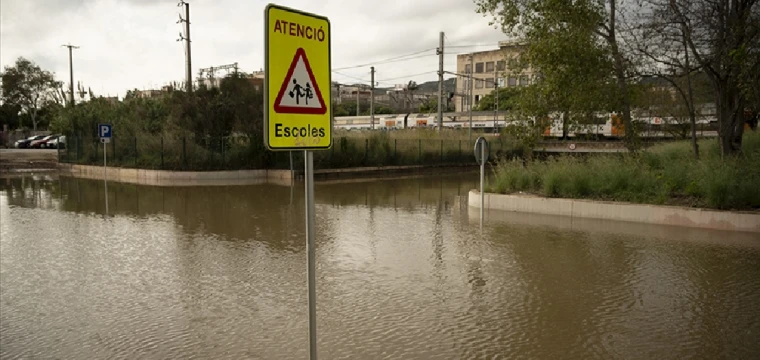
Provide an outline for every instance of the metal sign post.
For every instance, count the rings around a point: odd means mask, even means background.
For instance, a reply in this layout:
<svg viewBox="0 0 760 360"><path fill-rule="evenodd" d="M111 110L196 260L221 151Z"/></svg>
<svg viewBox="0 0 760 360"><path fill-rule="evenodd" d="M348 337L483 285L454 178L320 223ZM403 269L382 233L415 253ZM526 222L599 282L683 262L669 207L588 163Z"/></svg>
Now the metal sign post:
<svg viewBox="0 0 760 360"><path fill-rule="evenodd" d="M309 355L312 360L317 360L315 246L315 212L313 166L313 150L330 150L332 143L333 118L331 98L331 30L329 18L274 4L268 4L265 10L265 31L264 136L265 146L272 151L304 150L305 211L309 326Z"/></svg>
<svg viewBox="0 0 760 360"><path fill-rule="evenodd" d="M484 193L485 163L487 162L489 155L489 148L487 140L483 137L479 137L475 143L474 152L476 160L480 166L480 193L481 197L480 208L480 215L481 227L484 220L484 210L485 206L484 199Z"/></svg>
<svg viewBox="0 0 760 360"><path fill-rule="evenodd" d="M107 178L107 148L106 144L109 143L112 135L112 126L109 124L98 124L98 133L100 140L103 145L104 165L104 179L105 201L105 213L108 217L108 201Z"/></svg>

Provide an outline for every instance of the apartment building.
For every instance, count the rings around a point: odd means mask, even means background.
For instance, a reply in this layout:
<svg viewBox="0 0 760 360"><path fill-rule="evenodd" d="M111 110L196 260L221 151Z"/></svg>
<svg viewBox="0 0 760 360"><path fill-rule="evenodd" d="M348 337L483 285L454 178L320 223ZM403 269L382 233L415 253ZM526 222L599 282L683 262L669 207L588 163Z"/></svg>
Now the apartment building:
<svg viewBox="0 0 760 360"><path fill-rule="evenodd" d="M514 42L500 41L497 49L457 55L457 74L471 74L475 81L463 76L458 77L456 92L459 95L455 103L455 108L457 112L469 111L471 107L475 111L481 98L493 92L495 88L525 86L529 84L533 77L533 73L531 69L520 71L515 69L514 62L519 56L524 45Z"/></svg>

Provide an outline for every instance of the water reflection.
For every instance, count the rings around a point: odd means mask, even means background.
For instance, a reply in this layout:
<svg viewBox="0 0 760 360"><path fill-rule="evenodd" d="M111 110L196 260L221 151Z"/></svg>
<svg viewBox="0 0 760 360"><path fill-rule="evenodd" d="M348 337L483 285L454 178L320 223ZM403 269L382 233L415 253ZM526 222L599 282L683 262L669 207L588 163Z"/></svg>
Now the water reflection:
<svg viewBox="0 0 760 360"><path fill-rule="evenodd" d="M319 182L316 187L317 219L317 271L319 352L323 358L664 358L752 358L760 355L757 335L760 331L760 251L757 239L749 234L711 232L490 212L482 232L474 215L454 199L478 185L477 173L392 180ZM104 217L103 181L57 177L0 179L0 358L306 358L308 349L303 221L303 188L271 185L219 187L147 187L109 182L109 217Z"/></svg>

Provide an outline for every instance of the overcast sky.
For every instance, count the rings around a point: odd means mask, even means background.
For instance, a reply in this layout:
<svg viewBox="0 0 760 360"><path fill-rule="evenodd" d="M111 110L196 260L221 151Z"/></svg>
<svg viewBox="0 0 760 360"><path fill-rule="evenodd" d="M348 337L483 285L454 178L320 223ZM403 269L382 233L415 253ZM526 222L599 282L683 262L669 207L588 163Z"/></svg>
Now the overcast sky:
<svg viewBox="0 0 760 360"><path fill-rule="evenodd" d="M177 41L183 25L175 23L183 9L177 6L179 0L0 0L0 64L3 68L22 56L55 73L57 78L68 84L68 50L60 45L70 43L81 47L74 50L74 83L80 81L99 95L123 96L128 89L156 88L174 81L183 81L185 72L184 45ZM278 4L330 17L332 29L333 70L364 64L368 66L334 71L332 80L344 83L358 82L357 78L369 82L369 66L373 63L408 54L421 52L416 59L375 64L377 81L384 87L413 80L420 82L437 79L438 58L435 54L440 30L445 32L447 46L456 46L446 50L445 69L453 72L456 68L456 53L493 49L504 36L501 32L488 24L490 18L477 14L473 0L280 0ZM197 77L198 69L237 62L241 71L250 72L263 69L263 10L268 0L190 0L193 78Z"/></svg>

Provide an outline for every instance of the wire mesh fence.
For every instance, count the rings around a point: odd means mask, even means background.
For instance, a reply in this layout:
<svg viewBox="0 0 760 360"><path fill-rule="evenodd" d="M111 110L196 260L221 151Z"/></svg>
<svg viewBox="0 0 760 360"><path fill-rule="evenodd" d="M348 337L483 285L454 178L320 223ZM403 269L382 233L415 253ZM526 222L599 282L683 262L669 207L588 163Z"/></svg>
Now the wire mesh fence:
<svg viewBox="0 0 760 360"><path fill-rule="evenodd" d="M107 153L108 166L149 169L199 171L258 169L285 169L302 165L303 151L283 152L273 152L266 150L261 139L244 136L214 137L165 137L159 136L121 137L115 136L104 146L97 138L78 135L68 135L66 143L58 152L59 162L86 165L102 165L104 148ZM331 149L314 152L315 167L326 169L335 168L419 165L450 165L474 163L472 144L465 140L437 139L395 139L384 137L334 137ZM491 151L497 153L508 150L498 137L491 140Z"/></svg>

